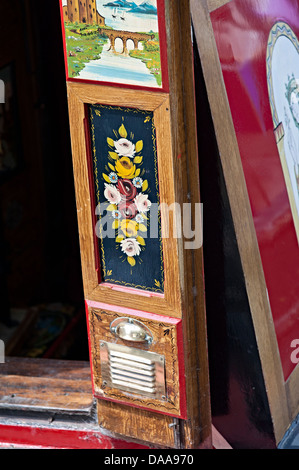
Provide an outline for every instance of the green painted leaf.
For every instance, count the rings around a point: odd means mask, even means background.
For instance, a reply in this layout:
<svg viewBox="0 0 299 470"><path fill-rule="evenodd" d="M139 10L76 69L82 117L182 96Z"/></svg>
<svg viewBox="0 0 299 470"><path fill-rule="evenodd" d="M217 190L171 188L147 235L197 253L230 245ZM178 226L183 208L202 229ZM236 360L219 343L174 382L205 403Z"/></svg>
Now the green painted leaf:
<svg viewBox="0 0 299 470"><path fill-rule="evenodd" d="M127 132L124 125L122 124L120 128L119 129L119 135L123 138L127 138Z"/></svg>
<svg viewBox="0 0 299 470"><path fill-rule="evenodd" d="M135 146L136 150L136 152L140 152L143 148L143 141L141 140L137 142Z"/></svg>
<svg viewBox="0 0 299 470"><path fill-rule="evenodd" d="M141 156L137 157L134 158L134 163L137 164L141 164L143 160L143 157Z"/></svg>
<svg viewBox="0 0 299 470"><path fill-rule="evenodd" d="M145 241L141 236L137 236L136 240L137 240L140 245L144 246L146 245Z"/></svg>
<svg viewBox="0 0 299 470"><path fill-rule="evenodd" d="M109 152L109 156L114 160L118 160L119 157L117 153L115 152Z"/></svg>
<svg viewBox="0 0 299 470"><path fill-rule="evenodd" d="M129 263L132 267L135 266L136 262L134 258L133 257L129 257L128 255L127 259Z"/></svg>
<svg viewBox="0 0 299 470"><path fill-rule="evenodd" d="M110 179L109 178L106 174L103 173L102 175L105 181L109 183L111 183Z"/></svg>
<svg viewBox="0 0 299 470"><path fill-rule="evenodd" d="M146 191L148 188L148 181L146 180L145 179L142 185L142 191Z"/></svg>
<svg viewBox="0 0 299 470"><path fill-rule="evenodd" d="M142 232L147 232L147 227L143 224L139 224L139 230Z"/></svg>

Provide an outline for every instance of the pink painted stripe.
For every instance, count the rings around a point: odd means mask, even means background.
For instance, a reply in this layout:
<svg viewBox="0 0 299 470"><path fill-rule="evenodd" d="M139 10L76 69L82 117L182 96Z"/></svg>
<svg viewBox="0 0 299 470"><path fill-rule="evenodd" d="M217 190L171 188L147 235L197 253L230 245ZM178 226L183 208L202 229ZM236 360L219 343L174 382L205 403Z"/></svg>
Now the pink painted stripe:
<svg viewBox="0 0 299 470"><path fill-rule="evenodd" d="M140 317L157 321L169 323L174 325L178 325L181 321L181 319L171 317L162 315L158 315L153 313L130 309L130 308L116 306L100 302L91 301L86 299L86 303L88 307L111 311L112 312L116 312L121 314Z"/></svg>

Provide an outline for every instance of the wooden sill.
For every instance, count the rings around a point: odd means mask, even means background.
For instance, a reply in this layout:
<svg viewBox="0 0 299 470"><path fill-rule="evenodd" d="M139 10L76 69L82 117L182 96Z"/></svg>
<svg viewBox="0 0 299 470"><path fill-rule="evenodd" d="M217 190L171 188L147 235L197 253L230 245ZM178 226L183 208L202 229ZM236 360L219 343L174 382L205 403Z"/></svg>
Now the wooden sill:
<svg viewBox="0 0 299 470"><path fill-rule="evenodd" d="M58 360L6 357L6 364L0 364L0 410L31 411L36 411L73 414L87 416L91 415L93 404L93 400L91 380L90 366L89 362Z"/></svg>

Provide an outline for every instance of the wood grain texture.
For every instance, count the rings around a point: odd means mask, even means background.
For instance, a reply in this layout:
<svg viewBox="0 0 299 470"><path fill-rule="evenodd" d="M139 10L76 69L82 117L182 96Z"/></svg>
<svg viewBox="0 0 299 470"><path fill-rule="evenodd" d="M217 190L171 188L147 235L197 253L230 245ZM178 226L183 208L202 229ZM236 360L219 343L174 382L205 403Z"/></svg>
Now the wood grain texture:
<svg viewBox="0 0 299 470"><path fill-rule="evenodd" d="M267 290L247 190L236 136L225 88L207 2L199 0L191 0L191 8L194 30L204 74L216 135L234 223L246 285L262 366L277 443L281 439L288 426L290 419L283 375L273 321L267 294ZM234 184L238 180L238 185Z"/></svg>
<svg viewBox="0 0 299 470"><path fill-rule="evenodd" d="M28 411L49 411L53 412L89 415L93 406L93 398L92 393L89 363L74 361L66 361L39 359L7 358L7 362L0 367L0 408L6 409Z"/></svg>
<svg viewBox="0 0 299 470"><path fill-rule="evenodd" d="M90 366L88 362L63 360L41 359L6 357L5 363L0 366L0 377L7 375L18 375L22 377L53 377L65 380L75 380L90 381Z"/></svg>
<svg viewBox="0 0 299 470"><path fill-rule="evenodd" d="M86 156L86 147L84 127L83 123L85 118L84 104L79 99L74 91L72 91L72 87L68 85L68 101L72 151L74 176L77 212L82 270L83 283L84 291L86 296L92 291L98 283L98 278L95 269L95 263L94 246L91 242L94 236L93 225L93 220L91 210L91 200L89 184L88 169L88 164Z"/></svg>
<svg viewBox="0 0 299 470"><path fill-rule="evenodd" d="M297 365L295 369L286 383L286 390L290 415L290 422L294 420L298 414L299 412L299 396L298 392L299 374L299 365Z"/></svg>
<svg viewBox="0 0 299 470"><path fill-rule="evenodd" d="M94 390L95 396L112 400L118 402L123 402L155 411L171 414L175 416L181 415L181 393L184 393L184 383L180 383L178 344L177 329L180 325L163 321L163 317L155 319L132 314L128 315L111 311L89 308L89 326L92 362L93 366L93 372ZM165 365L167 400L163 401L162 400L145 397L138 393L128 392L109 387L104 387L101 371L100 346L100 341L106 341L110 343L126 346L147 351L165 356ZM110 332L110 323L118 318L133 318L143 323L151 332L153 336L153 341L151 345L147 346L122 340Z"/></svg>
<svg viewBox="0 0 299 470"><path fill-rule="evenodd" d="M209 12L211 12L217 9L230 2L232 0L207 0L207 3Z"/></svg>
<svg viewBox="0 0 299 470"><path fill-rule="evenodd" d="M112 430L117 436L147 441L151 445L158 446L162 448L180 448L176 430L176 420L168 416L164 416L123 405L117 405L114 403L102 400L98 400L98 418L99 426L104 429Z"/></svg>
<svg viewBox="0 0 299 470"><path fill-rule="evenodd" d="M90 194L88 190L88 170L86 162L86 149L82 122L84 118L84 104L106 104L143 109L153 111L157 133L159 178L161 201L169 203L177 202L182 209L184 203L199 204L199 185L193 71L193 52L191 38L191 25L189 0L166 0L165 5L169 71L170 79L170 94L125 89L120 92L118 88L68 83L70 123L73 146L74 172L77 197L77 204L85 295L88 301L102 302L116 306L140 310L182 319L187 400L187 419L179 422L180 442L176 441L177 432L172 428L167 429L169 423L169 418L138 409L104 401L98 401L99 421L107 430L146 439L148 442L159 443L172 447L176 445L186 449L205 447L211 447L211 423L204 296L202 247L193 251L185 249L185 239L167 238L163 242L165 269L165 294L163 299L145 292L134 293L130 290L121 289L103 284L98 285L93 241L92 218L90 211ZM147 422L149 423L146 434L141 431ZM171 224L180 224L179 220L171 219ZM162 328L160 334L162 339Z"/></svg>
<svg viewBox="0 0 299 470"><path fill-rule="evenodd" d="M96 267L95 240L93 217L91 212L92 202L92 192L89 186L89 178L86 151L86 141L83 123L85 115L84 105L98 103L119 106L119 91L112 87L104 87L69 82L68 87L68 94L74 173L75 182L82 268L85 298L99 302L106 302L135 309L137 304L139 309L180 318L181 314L181 290L178 266L178 245L177 240L173 235L172 223L174 225L170 211L169 224L169 237L163 239L164 274L165 278L164 296L157 296L149 292L129 289L106 283L99 283ZM173 171L169 97L162 93L139 92L135 90L124 90L127 92L122 95L121 106L126 107L131 107L153 111L157 135L157 153L159 172L159 182L161 202L170 205L175 202ZM163 212L161 218L162 227L168 223Z"/></svg>
<svg viewBox="0 0 299 470"><path fill-rule="evenodd" d="M118 87L113 87L73 82L68 82L67 87L84 103L95 104L112 105L135 108L144 110L153 111L160 106L162 101L167 98L167 94L159 92L153 92L141 90L121 89L121 93Z"/></svg>

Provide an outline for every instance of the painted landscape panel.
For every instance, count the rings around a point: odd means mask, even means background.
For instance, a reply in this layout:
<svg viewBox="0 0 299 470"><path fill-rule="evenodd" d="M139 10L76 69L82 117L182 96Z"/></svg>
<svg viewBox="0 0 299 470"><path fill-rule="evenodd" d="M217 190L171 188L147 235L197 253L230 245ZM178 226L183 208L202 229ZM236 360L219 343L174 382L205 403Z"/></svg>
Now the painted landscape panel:
<svg viewBox="0 0 299 470"><path fill-rule="evenodd" d="M89 109L93 166L94 194L97 207L96 212L98 219L95 230L99 241L99 251L102 281L123 286L159 293L164 293L164 268L160 213L157 209L159 205L159 187L156 136L153 113L136 109L99 105L92 105Z"/></svg>
<svg viewBox="0 0 299 470"><path fill-rule="evenodd" d="M62 0L62 11L65 33L65 42L68 79L95 81L153 88L162 88L162 74L159 27L158 22L157 0L136 0L132 1L122 0Z"/></svg>

